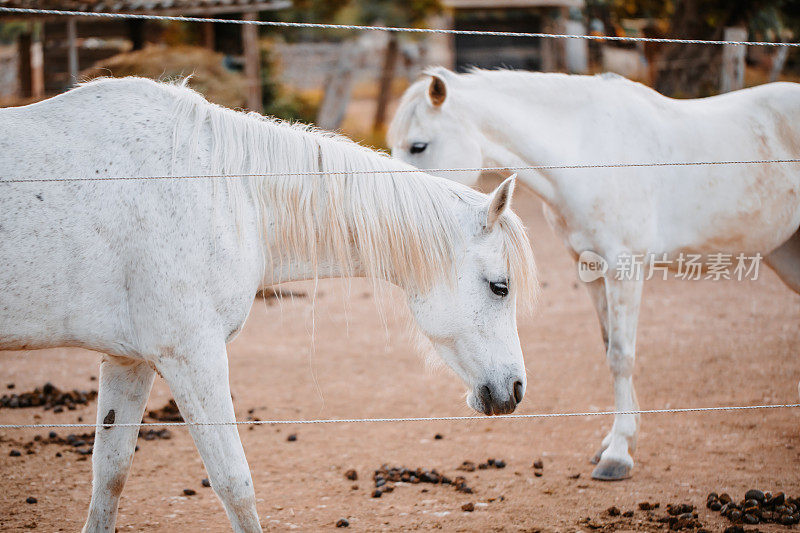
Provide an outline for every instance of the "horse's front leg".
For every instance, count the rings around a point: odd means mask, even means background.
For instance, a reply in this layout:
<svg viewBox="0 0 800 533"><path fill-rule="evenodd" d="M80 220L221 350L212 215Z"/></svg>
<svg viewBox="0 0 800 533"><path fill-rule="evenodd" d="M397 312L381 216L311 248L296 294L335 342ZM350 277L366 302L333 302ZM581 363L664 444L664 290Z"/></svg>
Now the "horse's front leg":
<svg viewBox="0 0 800 533"><path fill-rule="evenodd" d="M585 283L595 308L601 330L601 334L603 339L605 349L608 350L608 303L606 294L605 279L601 277L597 280Z"/></svg>
<svg viewBox="0 0 800 533"><path fill-rule="evenodd" d="M101 427L96 430L92 459L93 472L92 495L88 517L83 532L114 532L120 496L127 478L137 439L139 427ZM97 412L97 424L139 423L149 396L155 372L148 363L105 357L101 363Z"/></svg>
<svg viewBox="0 0 800 533"><path fill-rule="evenodd" d="M600 327L604 349L607 354L609 345L608 330L608 302L606 294L605 278L602 277L598 279L585 284L595 309ZM600 448L592 458L590 463L595 464L599 463L602 453L608 447L612 434L610 431L603 440Z"/></svg>
<svg viewBox="0 0 800 533"><path fill-rule="evenodd" d="M620 281L610 277L605 279L605 290L608 306L607 325L608 329L607 360L612 374L615 405L615 410L620 411L639 410L633 385L633 373L635 354L636 334L643 282L639 280L635 281ZM631 455L635 450L639 424L639 415L623 414L615 416L611 432L605 437L597 466L592 474L593 478L601 480L617 480L629 477L634 463Z"/></svg>
<svg viewBox="0 0 800 533"><path fill-rule="evenodd" d="M157 368L168 384L184 419L190 423L219 423L227 425L190 425L189 430L204 462L213 489L222 502L235 532L262 532L257 513L254 489L248 465L236 425L228 378L228 362L224 342L197 343L194 347L176 347L160 358Z"/></svg>

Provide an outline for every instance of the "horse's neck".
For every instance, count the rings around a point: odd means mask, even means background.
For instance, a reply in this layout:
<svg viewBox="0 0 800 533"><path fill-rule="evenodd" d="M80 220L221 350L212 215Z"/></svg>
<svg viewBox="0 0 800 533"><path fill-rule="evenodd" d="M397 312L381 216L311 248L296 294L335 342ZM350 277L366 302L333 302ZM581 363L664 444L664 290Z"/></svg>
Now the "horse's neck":
<svg viewBox="0 0 800 533"><path fill-rule="evenodd" d="M350 261L345 267L341 257L336 257L326 252L320 242L313 242L316 249L314 256L310 258L282 242L281 232L277 231L277 225L273 219L274 212L268 211L264 216L268 219L267 228L263 236L264 242L263 258L265 262L264 277L261 285L266 286L289 282L322 279L349 277L363 277L367 275L366 270L358 262L351 241L349 249L344 252ZM306 236L310 239L318 238L319 231Z"/></svg>
<svg viewBox="0 0 800 533"><path fill-rule="evenodd" d="M335 260L323 259L315 264L311 262L294 258L290 255L286 255L280 258L267 261L267 270L261 288L288 282L347 277L364 277L367 273L356 264L347 271Z"/></svg>
<svg viewBox="0 0 800 533"><path fill-rule="evenodd" d="M419 288L417 284L425 285L438 267L444 273L447 262L452 260L452 246L460 227L455 221L466 220L471 211L462 197L474 192L447 180L428 176L423 179L419 171L404 163L337 140L320 138L314 158L318 163L318 170L331 175L309 177L300 184L288 182L266 189L263 183L260 190L270 191L262 198L263 220L265 231L265 285L302 280L339 277L369 277L397 284L404 288ZM352 168L358 173L348 174Z"/></svg>
<svg viewBox="0 0 800 533"><path fill-rule="evenodd" d="M574 144L563 142L564 136L558 132L572 129L579 117L573 117L574 112L562 94L556 94L540 86L544 81L536 81L530 91L515 91L507 96L496 88L482 84L473 89L469 102L468 116L472 117L482 137L481 142L485 166L501 167L540 166L571 162L575 159ZM559 174L545 170L517 170L518 177L547 203L552 205L558 201ZM491 94L493 98L487 98L486 94Z"/></svg>

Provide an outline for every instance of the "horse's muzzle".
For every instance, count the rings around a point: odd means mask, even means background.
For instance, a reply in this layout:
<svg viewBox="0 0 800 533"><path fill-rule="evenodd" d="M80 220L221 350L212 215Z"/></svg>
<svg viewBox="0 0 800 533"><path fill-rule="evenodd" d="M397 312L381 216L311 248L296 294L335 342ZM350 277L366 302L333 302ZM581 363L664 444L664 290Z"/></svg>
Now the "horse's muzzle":
<svg viewBox="0 0 800 533"><path fill-rule="evenodd" d="M508 382L506 387L500 388L494 387L490 384L486 384L479 387L476 392L476 396L480 403L478 410L489 416L495 415L508 414L512 413L523 398L524 392L523 384L519 379L513 379Z"/></svg>

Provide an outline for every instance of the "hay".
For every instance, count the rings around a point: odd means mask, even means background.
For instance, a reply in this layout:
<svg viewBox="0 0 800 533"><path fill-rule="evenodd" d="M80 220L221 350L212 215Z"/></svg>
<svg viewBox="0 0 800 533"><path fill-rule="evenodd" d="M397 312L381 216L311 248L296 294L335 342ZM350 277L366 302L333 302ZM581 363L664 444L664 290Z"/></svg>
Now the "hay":
<svg viewBox="0 0 800 533"><path fill-rule="evenodd" d="M81 72L81 80L86 81L99 77L114 77L139 76L163 81L179 79L190 76L189 86L201 93L211 102L231 108L243 108L246 103L246 80L243 74L229 70L224 65L224 56L205 48L185 45L169 47L161 45L150 45L141 50L124 53L99 61L92 67Z"/></svg>

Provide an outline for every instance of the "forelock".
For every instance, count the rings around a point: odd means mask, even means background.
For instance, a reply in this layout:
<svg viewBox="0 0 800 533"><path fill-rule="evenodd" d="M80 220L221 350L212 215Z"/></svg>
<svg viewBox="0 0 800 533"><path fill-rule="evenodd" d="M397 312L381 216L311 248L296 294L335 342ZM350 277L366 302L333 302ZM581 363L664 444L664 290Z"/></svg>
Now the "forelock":
<svg viewBox="0 0 800 533"><path fill-rule="evenodd" d="M539 293L538 275L530 241L523 223L519 217L509 209L500 216L497 223L502 233L503 239L503 251L512 285L515 289L520 309L524 311L532 311Z"/></svg>

